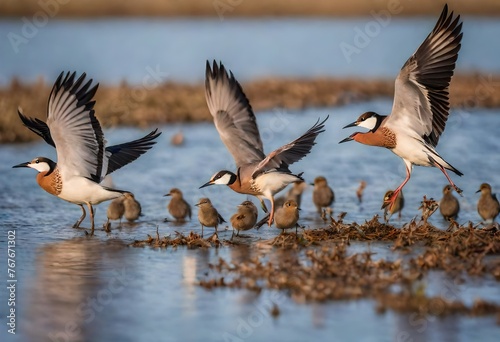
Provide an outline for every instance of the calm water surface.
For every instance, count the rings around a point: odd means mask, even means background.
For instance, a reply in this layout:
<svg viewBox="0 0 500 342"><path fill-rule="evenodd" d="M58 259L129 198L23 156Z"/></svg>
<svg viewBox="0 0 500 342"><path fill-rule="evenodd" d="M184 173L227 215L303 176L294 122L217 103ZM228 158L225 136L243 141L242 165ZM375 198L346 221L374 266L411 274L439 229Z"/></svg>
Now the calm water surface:
<svg viewBox="0 0 500 342"><path fill-rule="evenodd" d="M318 304L296 304L284 293L265 291L258 295L246 291L222 289L207 291L197 286L196 282L210 274L208 265L222 257L236 262L250 258L257 252L248 247L188 250L184 248L159 250L127 247L128 242L154 234L157 226L161 235L201 230L196 219L181 226L165 223L167 199L162 196L173 186L182 188L188 201L193 205L200 197L209 196L226 220L235 211L235 206L247 198L220 185L198 190L214 173L223 168L234 169L233 162L211 123L160 127L164 131L155 148L137 161L112 175L115 186L134 192L142 204L145 216L136 224L114 229L109 236L99 230L94 238L85 238L82 231L70 228L81 212L78 207L50 196L36 185L34 170L10 168L41 154L56 160L55 150L43 142L0 146L1 173L0 184L0 217L3 232L0 238L3 254L7 239L6 230L16 230L16 258L18 330L15 341L100 341L273 340L301 341L310 340L404 341L407 335L415 341L497 341L499 330L494 318L449 317L441 320L431 316L417 323L409 316L389 312L377 316L372 302L367 300ZM380 213L381 198L386 190L397 186L404 178L403 162L390 152L353 143L337 144L353 131L340 129L368 108L387 113L392 105L387 101L375 101L329 109L311 109L293 112L271 111L259 114L257 118L266 152L296 138L319 119L331 115L326 125L327 133L321 135L311 154L290 168L297 173L303 171L308 181L321 174L328 178L336 193L335 212L347 211L346 221L362 222ZM475 192L482 181L490 182L495 190L500 188L496 175L500 164L498 129L500 118L493 109L453 112L438 149L447 160L464 173L464 177L451 176L464 191L459 222L480 221L475 209L478 196ZM449 292L469 305L478 297L500 303L499 284L491 279L468 279L459 286L440 272L434 272L424 281L428 295L443 295ZM438 169L417 167L405 189L406 206L400 226L418 215L418 206L423 195L439 199L446 180ZM304 194L300 223L312 228L322 226L312 206L310 187ZM146 133L136 129L121 128L105 131L111 145L136 138ZM358 244L351 246L352 252L370 249L376 257L397 258L386 244ZM265 227L259 231L251 231L249 241L274 237L279 231ZM169 138L180 129L186 134L186 145L175 148L170 146ZM362 206L357 204L355 192L361 179L368 182ZM4 323L6 313L6 286L1 286L0 312ZM105 222L107 204L97 206L96 224ZM279 306L282 314L275 320L268 315L271 301ZM447 225L438 215L433 215L432 223L444 229ZM2 326L0 340L6 341L6 328ZM221 233L220 238L230 238L229 230ZM6 275L6 265L2 263L0 273Z"/></svg>
<svg viewBox="0 0 500 342"><path fill-rule="evenodd" d="M14 75L24 80L34 80L41 75L49 82L57 77L62 70L73 70L84 71L101 82L117 83L124 79L132 83L150 85L155 82L170 80L193 82L202 82L205 72L205 59L221 60L229 66L241 80L275 76L298 77L336 76L349 77L395 77L406 60L430 32L439 16L430 18L407 18L393 19L385 26L378 25L373 17L354 19L335 18L329 19L231 20L198 19L194 20L107 19L70 21L53 19L33 33L28 32L26 41L18 45L10 43L9 36L15 35L22 36L26 25L21 19L0 21L0 84L8 83ZM497 19L479 18L464 16L464 36L457 69L462 72L478 71L500 73L500 65L497 57L500 53L500 45L496 43L500 34L500 23ZM347 44L357 49L355 53L345 53ZM364 40L359 32L366 34Z"/></svg>

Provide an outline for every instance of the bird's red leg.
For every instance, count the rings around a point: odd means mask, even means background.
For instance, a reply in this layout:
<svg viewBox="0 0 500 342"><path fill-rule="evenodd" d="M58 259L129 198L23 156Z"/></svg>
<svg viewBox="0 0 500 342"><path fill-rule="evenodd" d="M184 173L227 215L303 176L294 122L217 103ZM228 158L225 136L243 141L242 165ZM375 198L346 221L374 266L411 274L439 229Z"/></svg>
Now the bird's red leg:
<svg viewBox="0 0 500 342"><path fill-rule="evenodd" d="M389 200L384 202L384 206L383 204L382 208L383 209L390 205L389 210L392 211L393 207L395 204L396 198L398 197L399 193L408 181L409 181L411 173L410 174L410 170L407 166L406 168L406 178L400 186L395 190L394 190L393 194Z"/></svg>
<svg viewBox="0 0 500 342"><path fill-rule="evenodd" d="M274 199L272 196L270 200L271 204L271 210L269 214L268 226L271 226L272 223L274 218L274 212L275 208L274 203Z"/></svg>
<svg viewBox="0 0 500 342"><path fill-rule="evenodd" d="M449 182L451 186L455 189L456 192L462 196L462 190L456 186L447 173L445 168L440 165L436 163L435 162L435 166L437 166L443 173Z"/></svg>

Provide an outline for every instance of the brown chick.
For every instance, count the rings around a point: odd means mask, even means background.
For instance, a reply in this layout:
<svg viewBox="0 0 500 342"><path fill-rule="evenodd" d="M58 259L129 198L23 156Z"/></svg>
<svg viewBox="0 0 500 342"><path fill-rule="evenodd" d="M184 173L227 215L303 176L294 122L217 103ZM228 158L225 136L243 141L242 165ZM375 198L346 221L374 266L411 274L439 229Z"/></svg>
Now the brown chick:
<svg viewBox="0 0 500 342"><path fill-rule="evenodd" d="M282 207L277 210L275 214L275 224L276 228L284 230L295 227L297 232L298 223L299 215L299 209L297 203L293 200L289 200L284 203Z"/></svg>
<svg viewBox="0 0 500 342"><path fill-rule="evenodd" d="M455 219L457 218L460 208L459 202L456 197L452 193L453 189L450 185L446 185L443 189L443 196L439 204L439 208L442 215L446 220Z"/></svg>
<svg viewBox="0 0 500 342"><path fill-rule="evenodd" d="M174 217L177 222L184 222L187 216L191 220L192 213L190 205L185 201L183 197L183 193L177 188L172 188L169 193L163 196L170 196L172 197L167 207L170 214Z"/></svg>
<svg viewBox="0 0 500 342"><path fill-rule="evenodd" d="M258 210L256 206L252 202L247 200L240 204L236 213L231 217L230 221L232 226L237 232L236 236L239 236L239 232L249 230L253 228L256 224L258 215ZM233 231L233 237L234 235L234 229Z"/></svg>
<svg viewBox="0 0 500 342"><path fill-rule="evenodd" d="M201 225L202 229L202 238L203 234L204 227L214 227L217 235L217 228L219 224L226 222L216 209L208 198L201 198L196 205L199 208L198 213L198 219Z"/></svg>
<svg viewBox="0 0 500 342"><path fill-rule="evenodd" d="M142 209L140 204L135 198L134 194L130 193L124 193L124 202L123 202L125 210L124 217L130 222L137 220L142 213Z"/></svg>
<svg viewBox="0 0 500 342"><path fill-rule="evenodd" d="M123 216L125 211L124 202L125 197L124 196L120 196L112 201L108 207L107 212L107 221L104 226L105 231L109 232L111 227L110 220L120 220L120 226L121 224L121 220Z"/></svg>
<svg viewBox="0 0 500 342"><path fill-rule="evenodd" d="M477 209L479 214L486 223L492 223L498 215L500 211L500 206L499 202L496 197L492 192L491 186L487 183L483 183L477 192L481 192L480 198L478 202Z"/></svg>
<svg viewBox="0 0 500 342"><path fill-rule="evenodd" d="M328 185L326 178L322 176L319 176L315 178L313 185L314 185L313 196L313 201L317 209L318 213L322 214L322 208L329 208L332 204L334 200L334 193Z"/></svg>

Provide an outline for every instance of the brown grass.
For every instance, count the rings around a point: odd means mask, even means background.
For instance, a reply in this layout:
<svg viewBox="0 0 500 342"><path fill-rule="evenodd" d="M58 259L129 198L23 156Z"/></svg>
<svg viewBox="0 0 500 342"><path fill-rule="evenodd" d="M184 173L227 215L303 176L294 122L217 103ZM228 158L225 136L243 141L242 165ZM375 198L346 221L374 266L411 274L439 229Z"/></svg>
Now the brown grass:
<svg viewBox="0 0 500 342"><path fill-rule="evenodd" d="M156 0L109 0L105 1L93 0L82 0L78 1L62 1L55 12L57 16L64 17L126 16L152 16L156 17L165 16L213 16L223 18L257 16L319 16L323 17L334 16L363 16L370 15L370 11L391 10L394 14L403 15L438 15L446 1L456 11L463 14L485 15L490 16L500 14L500 3L495 0L461 1L453 0L422 0L418 1L402 0L359 0L343 1L321 0L310 1L294 0L181 0L174 1ZM43 9L37 0L2 0L0 4L0 14L4 16L32 16ZM57 4L59 0L54 0Z"/></svg>
<svg viewBox="0 0 500 342"><path fill-rule="evenodd" d="M175 237L167 236L161 238L158 231L158 227L157 226L156 234L155 238L148 234L146 239L142 240L137 240L130 244L131 247L144 247L163 248L172 247L185 246L189 248L208 247L212 247L213 246L217 247L221 245L221 242L216 234L211 235L208 239L204 239L198 234L191 232L186 236L181 233L175 232Z"/></svg>
<svg viewBox="0 0 500 342"><path fill-rule="evenodd" d="M425 278L430 270L440 270L446 272L453 281L462 281L465 274L475 277L493 278L500 282L500 260L484 257L500 255L500 232L494 229L478 230L471 226L461 227L450 226L450 231L441 231L426 223L413 221L400 230L381 223L375 218L362 224L353 223L347 224L333 219L329 227L313 230L306 230L301 234L282 234L271 240L259 243L255 246L270 245L281 251L271 255L268 248L257 248L253 258L234 262L221 259L211 265L211 274L200 281L200 286L210 290L217 287L240 288L256 291L267 289L286 291L294 301L301 303L314 301L343 300L369 298L375 300L377 312L382 313L389 309L399 312L412 312L421 315L447 316L459 314L471 316L500 315L500 305L479 298L469 307L457 298L430 297L425 294ZM352 240L365 241L388 241L397 253L395 259L374 258L371 252L348 254L348 246ZM305 254L299 254L298 250L305 250Z"/></svg>
<svg viewBox="0 0 500 342"><path fill-rule="evenodd" d="M101 86L96 95L96 114L102 125L106 127L124 125L141 127L172 122L195 122L212 120L205 103L203 86L178 83L166 83L152 89L131 86L124 84L117 86ZM359 101L364 101L377 97L392 97L394 89L394 80L385 80L332 79L267 79L250 82L243 85L255 111L275 108L300 109L307 107L318 107L337 106ZM45 120L47 101L51 87L42 81L29 85L13 80L9 86L0 90L0 143L32 141L38 137L24 127L17 115L17 107L21 106L25 114ZM466 75L454 77L450 91L451 105L456 108L500 107L500 76Z"/></svg>

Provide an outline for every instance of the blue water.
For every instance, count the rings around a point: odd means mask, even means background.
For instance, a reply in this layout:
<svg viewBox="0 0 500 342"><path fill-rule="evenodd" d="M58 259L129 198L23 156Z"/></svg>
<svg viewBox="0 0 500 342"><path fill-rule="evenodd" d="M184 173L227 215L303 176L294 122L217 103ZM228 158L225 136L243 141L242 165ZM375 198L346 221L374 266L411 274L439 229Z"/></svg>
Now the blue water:
<svg viewBox="0 0 500 342"><path fill-rule="evenodd" d="M6 230L15 230L17 235L17 269L18 341L132 341L237 340L252 341L285 339L291 341L334 339L339 340L384 341L403 340L407 335L415 341L470 340L495 341L499 332L494 318L449 317L443 320L429 315L423 320L391 312L378 316L370 300L308 304L297 304L284 293L265 291L259 295L243 290L220 289L208 291L197 286L196 282L207 277L209 263L216 263L219 257L234 261L247 259L262 252L250 246L191 250L182 247L161 250L125 247L129 242L155 234L157 225L161 236L201 230L196 218L182 226L164 222L168 199L162 196L173 186L183 189L187 201L193 204L201 197L208 196L227 220L235 210L236 205L247 198L221 185L198 190L218 169L234 168L232 160L211 123L165 126L156 146L136 162L116 172L112 177L116 186L134 192L143 207L145 216L136 224L118 228L115 222L110 236L99 229L93 239L85 238L82 231L70 228L80 214L80 208L48 195L36 185L34 170L10 168L41 154L56 159L54 149L42 142L1 146L0 215L4 232L0 237L2 249L6 242ZM400 184L404 177L403 162L387 150L351 143L337 144L352 131L340 129L367 108L387 113L392 105L389 101L381 100L341 107L290 112L272 111L260 113L257 118L266 152L294 139L321 117L331 116L326 125L327 133L320 135L312 153L290 168L297 172L303 171L308 182L321 173L328 178L336 194L335 214L347 210L346 221L362 222L379 213L383 192ZM461 203L460 223L481 221L475 209L478 196L475 192L482 181L490 182L495 190L500 189L496 174L500 160L500 142L495 138L500 119L495 110L454 111L438 148L441 154L464 173L464 177L451 176L464 191ZM500 291L497 282L490 278L481 279L465 278L465 283L459 283L440 272L433 272L424 280L427 294L462 300L469 305L477 298L500 302ZM423 195L439 199L446 180L438 169L417 167L405 189L406 204L401 222L393 218L393 223L400 226L419 215L418 206ZM324 226L313 208L310 188L304 193L300 222L309 228ZM376 258L398 258L386 244L355 243L351 247L353 253L370 249ZM145 131L129 128L118 128L104 132L112 145L144 135ZM276 236L279 232L273 228L264 227L260 230L246 232L248 243ZM169 145L170 137L181 128L187 141L181 148ZM355 191L361 178L367 181L363 204L357 205ZM99 226L104 222L107 203L97 206L96 222ZM2 317L6 311L6 291L4 285L0 291ZM279 306L281 314L274 320L268 312L273 302ZM436 213L430 220L438 227L447 228L445 221ZM223 226L220 238L229 239L232 231ZM3 262L0 274L7 274Z"/></svg>
<svg viewBox="0 0 500 342"><path fill-rule="evenodd" d="M263 252L253 247L225 247L218 249L158 249L126 247L129 243L157 232L162 236L201 230L196 218L182 226L164 222L168 199L162 196L173 187L181 188L190 204L207 195L227 220L245 198L222 185L198 190L217 170L234 168L233 160L220 140L212 123L164 125L157 146L137 161L112 175L116 187L134 192L145 214L137 224L114 225L109 236L99 229L94 238L86 238L82 231L71 228L81 209L47 194L36 185L34 170L10 168L40 155L56 159L55 149L43 143L0 145L0 219L2 230L0 237L0 272L6 280L0 288L0 341L251 341L355 340L360 341L497 341L499 330L494 318L449 317L442 320L430 315L416 322L413 316L393 313L377 314L370 300L299 304L282 292L263 291L260 295L243 290L216 289L210 292L195 285L210 272L207 264L217 262L219 257L238 262ZM435 19L394 19L348 61L339 47L343 42L353 44L357 28L363 29L373 18L335 19L235 20L83 20L79 21L51 20L15 52L8 38L9 33L22 34L22 20L0 20L0 84L7 84L13 75L31 81L42 75L50 84L61 70L76 69L103 83L127 82L149 86L158 81L200 82L204 77L205 59L222 59L242 81L268 76L311 77L320 76L393 77L434 25ZM405 177L403 162L389 151L353 143L337 144L355 130L341 128L369 109L388 114L392 102L379 100L340 107L294 111L270 110L256 116L267 153L298 137L318 119L331 115L311 154L290 168L295 172L303 172L307 181L324 174L335 191L334 215L346 210L346 221L362 222L382 213L380 207L384 192L399 185ZM437 149L444 158L464 173L464 177L450 176L462 189L460 223L481 221L475 209L478 196L475 192L482 182L489 182L496 192L500 187L497 176L500 163L497 109L485 110L472 107L453 111ZM460 72L478 70L487 73L500 73L498 38L500 21L465 17L463 48L456 68ZM459 283L440 272L433 272L423 280L427 294L463 300L468 306L478 297L500 303L499 284L492 279L466 278ZM416 167L405 189L406 204L401 220L391 219L397 227L420 215L418 209L423 195L439 199L446 180L438 169ZM6 243L8 230L16 231L17 335L7 335ZM323 226L311 201L312 188L305 189L300 223L311 229ZM349 252L373 251L376 258L399 258L386 243L352 243ZM118 128L104 131L110 145L141 137L146 131L133 128ZM248 244L278 235L277 229L265 227L258 231L246 232ZM187 141L182 147L171 147L169 139L178 129L183 131ZM476 90L477 97L499 89L487 79ZM361 179L368 183L362 204L358 205L355 193ZM96 225L105 223L107 203L97 206ZM282 314L274 320L268 312L272 302L278 305ZM430 221L443 230L447 225L437 212ZM222 226L221 239L229 239L232 231Z"/></svg>
<svg viewBox="0 0 500 342"><path fill-rule="evenodd" d="M30 31L21 19L0 21L0 85L8 83L13 76L32 81L42 76L50 83L63 70L85 71L100 82L117 83L123 80L136 84L152 85L169 80L188 82L203 81L206 59L220 59L231 68L240 80L246 80L272 76L301 77L335 76L378 77L390 78L395 77L406 60L427 36L437 18L393 18L384 26L377 23L373 17L354 19L332 18L328 19L234 20L203 19L189 20L158 19L108 19L71 21L55 19ZM500 45L495 43L500 33L500 22L496 19L465 17L463 42L457 66L458 73L476 71L500 73L500 65L497 57L500 53ZM353 46L357 50L348 54L347 44Z"/></svg>

